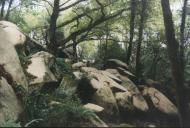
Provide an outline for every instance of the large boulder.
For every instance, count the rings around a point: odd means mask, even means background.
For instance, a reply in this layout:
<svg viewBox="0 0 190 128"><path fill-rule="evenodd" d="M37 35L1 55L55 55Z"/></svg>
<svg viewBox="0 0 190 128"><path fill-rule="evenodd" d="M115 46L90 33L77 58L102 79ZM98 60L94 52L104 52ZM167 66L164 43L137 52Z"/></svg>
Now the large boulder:
<svg viewBox="0 0 190 128"><path fill-rule="evenodd" d="M1 28L7 33L7 37L6 37L8 41L14 45L16 47L17 51L22 50L19 48L23 48L23 46L25 42L26 38L25 36L16 25L10 22L6 21L0 21L0 28Z"/></svg>
<svg viewBox="0 0 190 128"><path fill-rule="evenodd" d="M85 67L86 65L87 64L82 62L79 62L72 64L72 68L75 69L80 69L81 67Z"/></svg>
<svg viewBox="0 0 190 128"><path fill-rule="evenodd" d="M142 98L141 94L137 95L133 95L129 92L119 92L115 94L116 99L119 107L123 110L128 110L128 111L136 109L144 112L148 111L149 108L147 103L143 97Z"/></svg>
<svg viewBox="0 0 190 128"><path fill-rule="evenodd" d="M0 59L1 57L0 61L0 65L2 65L6 72L10 74L13 80L17 85L21 85L23 88L27 89L28 85L28 83L22 68L21 65L19 58L13 44L7 39L8 37L6 32L1 28L0 29Z"/></svg>
<svg viewBox="0 0 190 128"><path fill-rule="evenodd" d="M109 72L98 70L94 68L88 67L82 67L82 69L81 70L86 73L87 73L88 76L97 80L96 83L97 83L97 81L100 83L101 83L101 85L109 87L114 91L120 91L124 92L129 91L126 88L116 82L121 82L121 80L115 76L109 73Z"/></svg>
<svg viewBox="0 0 190 128"><path fill-rule="evenodd" d="M130 78L130 80L135 81L136 80L136 76L127 70L121 67L117 67L114 69L109 69L109 68L105 70L108 72L115 75L115 76L120 77L120 75L122 75L126 77Z"/></svg>
<svg viewBox="0 0 190 128"><path fill-rule="evenodd" d="M95 68L91 67L82 67L81 70L83 72L87 72L85 73L91 72L95 72L99 71Z"/></svg>
<svg viewBox="0 0 190 128"><path fill-rule="evenodd" d="M117 69L120 74L129 78L133 81L136 81L136 76L127 70L123 68L119 67Z"/></svg>
<svg viewBox="0 0 190 128"><path fill-rule="evenodd" d="M121 85L125 87L128 91L129 93L125 92L127 93L117 93L117 98L115 99L119 99L119 102L120 100L122 104L125 103L126 105L123 105L123 107L124 109L127 104L128 107L129 100L130 99L126 97L130 97L132 102L132 105L137 109L145 112L149 109L148 105L146 101L143 97L141 93L135 84L126 76L121 75L118 70L114 69L108 69L105 71L112 73L112 74L117 76L118 77L122 80L122 84ZM129 94L131 95L128 95Z"/></svg>
<svg viewBox="0 0 190 128"><path fill-rule="evenodd" d="M121 81L122 79L123 81L122 85L126 87L131 94L132 96L133 105L138 109L142 111L147 111L149 107L148 106L147 102L146 101L137 87L130 79L126 77L121 75L120 77Z"/></svg>
<svg viewBox="0 0 190 128"><path fill-rule="evenodd" d="M119 112L116 100L110 88L105 86L103 86L97 90L92 96L92 98L91 102L100 106L104 108L103 115L107 115L104 117L110 117L112 120L113 118L112 116L118 117L119 116Z"/></svg>
<svg viewBox="0 0 190 128"><path fill-rule="evenodd" d="M132 103L132 95L128 92L118 92L115 94L115 98L117 102L118 106L122 112L125 111L130 111L134 110L134 105Z"/></svg>
<svg viewBox="0 0 190 128"><path fill-rule="evenodd" d="M117 69L107 69L104 71L106 71L116 76L116 77L120 77L120 74Z"/></svg>
<svg viewBox="0 0 190 128"><path fill-rule="evenodd" d="M74 77L75 75L76 80L80 80L81 79L83 74L81 72L77 71L75 72L73 72Z"/></svg>
<svg viewBox="0 0 190 128"><path fill-rule="evenodd" d="M120 60L114 59L110 59L108 60L107 61L105 67L108 68L114 68L114 69L118 67L124 68L124 69L128 70L128 65Z"/></svg>
<svg viewBox="0 0 190 128"><path fill-rule="evenodd" d="M4 126L3 125L7 120L12 121L16 121L19 117L19 116L23 111L23 109L14 91L13 92L13 88L8 83L3 77L0 77L0 127Z"/></svg>
<svg viewBox="0 0 190 128"><path fill-rule="evenodd" d="M107 76L115 81L120 84L122 83L122 80L118 78L118 77L114 75L109 72L105 71L101 71L102 74L106 76Z"/></svg>
<svg viewBox="0 0 190 128"><path fill-rule="evenodd" d="M97 72L92 72L91 71L90 76L96 79L100 82L105 86L109 87L115 92L121 91L124 92L128 91L125 87L119 84L109 77L105 75L100 72L95 73Z"/></svg>
<svg viewBox="0 0 190 128"><path fill-rule="evenodd" d="M55 59L53 55L49 53L45 52L41 51L43 52L39 52L31 56L31 58L29 60L30 64L28 65L27 72L34 77L30 80L29 85L32 86L38 85L40 87L46 83L52 83L57 82L57 79L56 78L50 69L51 69L55 62Z"/></svg>
<svg viewBox="0 0 190 128"><path fill-rule="evenodd" d="M177 107L169 100L166 96L156 89L151 87L144 87L143 94L143 95L148 97L150 98L152 103L155 108L163 113L167 114L168 115L177 115L178 113Z"/></svg>

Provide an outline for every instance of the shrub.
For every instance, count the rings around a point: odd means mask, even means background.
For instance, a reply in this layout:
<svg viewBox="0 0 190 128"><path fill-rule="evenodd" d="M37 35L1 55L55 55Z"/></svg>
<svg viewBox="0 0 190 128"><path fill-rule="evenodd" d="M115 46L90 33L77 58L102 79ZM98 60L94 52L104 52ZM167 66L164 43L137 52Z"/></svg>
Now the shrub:
<svg viewBox="0 0 190 128"><path fill-rule="evenodd" d="M72 69L70 65L66 63L64 59L62 58L56 58L56 60L55 65L52 67L51 71L52 70L57 77L58 78L62 78L64 74L67 74L72 75Z"/></svg>
<svg viewBox="0 0 190 128"><path fill-rule="evenodd" d="M25 107L28 119L28 123L29 122L36 119L41 119L44 120L30 125L35 126L43 126L47 127L52 126L67 126L65 127L72 126L80 126L89 121L87 117L92 116L96 115L92 112L83 108L83 107L80 100L74 95L68 95L68 93L64 90L57 90L52 94L44 94L40 92L34 92L26 98L26 107ZM51 104L52 101L56 102L54 103L56 104Z"/></svg>

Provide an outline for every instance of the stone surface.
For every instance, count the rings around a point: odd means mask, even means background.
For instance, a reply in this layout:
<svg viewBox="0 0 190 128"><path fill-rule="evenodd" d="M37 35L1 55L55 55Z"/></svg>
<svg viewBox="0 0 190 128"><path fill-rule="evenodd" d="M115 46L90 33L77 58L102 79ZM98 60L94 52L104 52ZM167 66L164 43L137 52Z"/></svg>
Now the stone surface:
<svg viewBox="0 0 190 128"><path fill-rule="evenodd" d="M29 84L32 85L43 85L44 83L53 82L57 82L57 80L54 75L51 71L50 68L53 66L54 62L54 56L49 53L45 52L39 52L31 56L30 60L28 61L32 62L28 65L27 72L29 73L33 76L35 77L32 80L31 79Z"/></svg>
<svg viewBox="0 0 190 128"><path fill-rule="evenodd" d="M23 109L15 93L12 88L3 77L0 77L0 125L1 127L3 123L4 124L7 120L16 121L19 117L19 116L23 111Z"/></svg>
<svg viewBox="0 0 190 128"><path fill-rule="evenodd" d="M89 75L90 73L90 77L92 77L96 79L100 82L105 86L110 87L112 90L117 91L123 91L124 92L129 91L127 89L113 80L107 76L103 74L100 72L90 72Z"/></svg>
<svg viewBox="0 0 190 128"><path fill-rule="evenodd" d="M132 95L128 92L119 92L115 94L115 98L120 109L121 108L123 110L134 110L134 107L132 103Z"/></svg>
<svg viewBox="0 0 190 128"><path fill-rule="evenodd" d="M3 64L6 71L7 72L12 76L14 83L15 81L17 85L20 85L26 89L27 89L28 85L28 83L22 68L21 65L19 58L13 44L7 40L8 37L5 31L0 28L0 59L1 57L0 62L0 63L2 66Z"/></svg>
<svg viewBox="0 0 190 128"><path fill-rule="evenodd" d="M118 69L108 69L104 70L106 71L116 76L116 77L120 77L120 73L116 70Z"/></svg>
<svg viewBox="0 0 190 128"><path fill-rule="evenodd" d="M127 70L128 69L128 65L120 60L116 59L110 59L108 60L107 61L105 67L108 68L112 68L116 69L117 67L121 67Z"/></svg>
<svg viewBox="0 0 190 128"><path fill-rule="evenodd" d="M108 127L108 125L96 115L94 117L90 116L92 117L89 117L90 122L95 126L98 127ZM85 126L84 125L84 127L85 127Z"/></svg>
<svg viewBox="0 0 190 128"><path fill-rule="evenodd" d="M104 108L95 104L89 103L87 105L86 103L83 107L97 113L101 112L105 109Z"/></svg>
<svg viewBox="0 0 190 128"><path fill-rule="evenodd" d="M119 67L117 69L120 74L124 76L126 76L132 80L135 80L136 78L136 76L127 70L123 68Z"/></svg>
<svg viewBox="0 0 190 128"><path fill-rule="evenodd" d="M148 106L147 102L146 101L137 87L128 77L124 76L121 75L120 78L123 82L123 83L122 85L126 87L131 94L133 98L132 97L133 101L133 105L138 109L142 111L147 111L149 107Z"/></svg>
<svg viewBox="0 0 190 128"><path fill-rule="evenodd" d="M111 88L112 90L117 91L124 91L122 92L129 91L126 88L116 82L116 81L121 82L121 80L112 74L106 71L97 70L97 69L89 67L82 67L82 69L81 70L86 73L87 73L88 76L92 78L96 79L96 82L94 79L93 81L93 85L95 85L94 83L97 83L98 87L100 85L103 85ZM98 83L99 81L99 84Z"/></svg>
<svg viewBox="0 0 190 128"><path fill-rule="evenodd" d="M6 21L0 21L0 26L7 34L7 40L11 43L16 47L23 46L25 42L26 38L24 34L22 33L21 32L19 28L14 24L10 22Z"/></svg>
<svg viewBox="0 0 190 128"><path fill-rule="evenodd" d="M103 113L108 116L118 116L119 112L118 108L117 103L113 94L110 88L105 86L104 86L100 88L92 95L92 101L91 99L92 103L93 103L103 107L106 110Z"/></svg>
<svg viewBox="0 0 190 128"><path fill-rule="evenodd" d="M122 83L122 79L121 81L119 78L107 71L103 71L102 69L101 73L106 76L107 76L115 81L120 84Z"/></svg>
<svg viewBox="0 0 190 128"><path fill-rule="evenodd" d="M149 96L155 108L166 114L171 115L177 115L178 112L176 107L166 96L156 89L151 87L150 88L146 87L144 87L143 94L143 95L148 96Z"/></svg>
<svg viewBox="0 0 190 128"><path fill-rule="evenodd" d="M86 64L82 62L77 62L79 63L74 63L72 66L73 69L80 69L81 67L85 67L86 65Z"/></svg>
<svg viewBox="0 0 190 128"><path fill-rule="evenodd" d="M87 72L85 73L91 72L95 72L99 71L95 68L89 67L82 67L81 70L83 72Z"/></svg>
<svg viewBox="0 0 190 128"><path fill-rule="evenodd" d="M75 71L77 72L73 72L73 74L77 80L80 80L83 74L81 72Z"/></svg>
<svg viewBox="0 0 190 128"><path fill-rule="evenodd" d="M104 86L102 83L97 80L93 78L94 79L91 79L90 83L94 89L98 89L102 87L103 86Z"/></svg>

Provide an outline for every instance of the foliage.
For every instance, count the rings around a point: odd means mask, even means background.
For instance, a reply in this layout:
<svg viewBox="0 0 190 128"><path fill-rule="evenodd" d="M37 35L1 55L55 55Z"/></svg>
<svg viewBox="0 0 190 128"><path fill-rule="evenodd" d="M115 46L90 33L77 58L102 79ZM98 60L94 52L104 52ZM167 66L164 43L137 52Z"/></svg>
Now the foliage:
<svg viewBox="0 0 190 128"><path fill-rule="evenodd" d="M72 69L70 64L64 61L66 60L62 58L56 58L55 63L55 65L53 65L52 70L57 77L57 78L61 78L61 80L65 73L66 74L72 75Z"/></svg>
<svg viewBox="0 0 190 128"><path fill-rule="evenodd" d="M21 127L20 123L16 123L16 122L12 120L7 120L3 125L2 123L1 127Z"/></svg>
<svg viewBox="0 0 190 128"><path fill-rule="evenodd" d="M95 116L93 112L90 111L83 108L81 103L79 99L74 95L71 95L64 90L59 88L52 94L44 94L41 92L34 92L30 94L30 95L26 97L25 108L27 115L28 122L29 122L36 119L40 119L44 120L37 123L31 124L33 126L47 126L45 127L54 126L66 126L64 127L71 126L80 126L89 121L88 118L90 116Z"/></svg>
<svg viewBox="0 0 190 128"><path fill-rule="evenodd" d="M16 120L12 118L15 117L11 114L13 113L6 112L5 115L5 122L1 124L0 123L0 127L21 127L21 126L20 122L16 121L14 121Z"/></svg>
<svg viewBox="0 0 190 128"><path fill-rule="evenodd" d="M95 54L96 66L99 68L103 67L104 64L107 59L119 59L123 61L125 61L125 51L119 43L117 42L110 41L110 42L107 43L107 45L104 41L103 43L98 45L97 52ZM108 50L105 50L106 49Z"/></svg>

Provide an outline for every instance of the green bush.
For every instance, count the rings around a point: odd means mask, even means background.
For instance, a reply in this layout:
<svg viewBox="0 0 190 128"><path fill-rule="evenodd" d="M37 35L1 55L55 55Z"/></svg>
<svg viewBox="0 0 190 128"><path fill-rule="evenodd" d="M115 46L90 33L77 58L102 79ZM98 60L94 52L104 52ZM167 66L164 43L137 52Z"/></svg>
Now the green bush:
<svg viewBox="0 0 190 128"><path fill-rule="evenodd" d="M64 74L67 74L72 75L72 69L69 63L68 65L63 58L56 58L56 60L55 64L52 68L51 71L52 69L53 73L58 77L56 78L62 78Z"/></svg>
<svg viewBox="0 0 190 128"><path fill-rule="evenodd" d="M52 94L43 94L40 92L35 92L28 96L25 103L27 107L25 107L28 119L27 122L29 122L36 119L40 119L44 120L30 125L31 126L41 126L45 127L52 126L77 126L84 125L84 123L88 122L88 116L92 116L96 115L92 112L83 108L83 107L80 100L74 95L68 95L67 91L61 90L57 90ZM56 104L52 104L52 100L54 103Z"/></svg>
<svg viewBox="0 0 190 128"><path fill-rule="evenodd" d="M12 120L8 120L0 126L1 127L21 127L20 123L16 123L16 122Z"/></svg>

